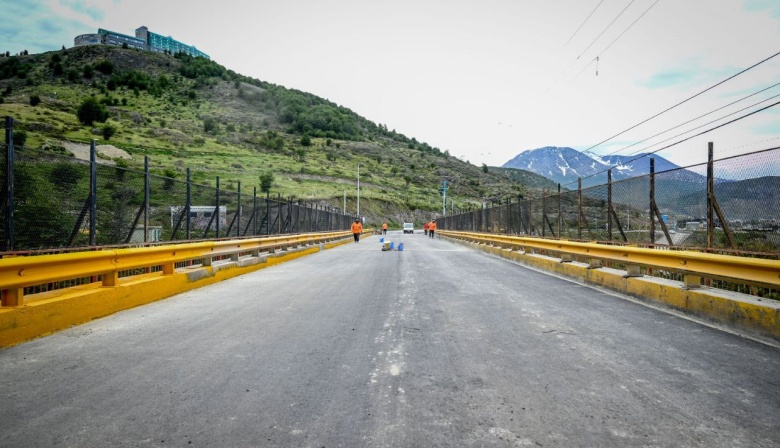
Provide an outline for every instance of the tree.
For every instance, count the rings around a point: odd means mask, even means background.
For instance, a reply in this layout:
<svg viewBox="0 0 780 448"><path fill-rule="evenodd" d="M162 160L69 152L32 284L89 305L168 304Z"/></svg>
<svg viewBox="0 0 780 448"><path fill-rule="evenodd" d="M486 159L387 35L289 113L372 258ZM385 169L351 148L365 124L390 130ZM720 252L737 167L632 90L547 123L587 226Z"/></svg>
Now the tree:
<svg viewBox="0 0 780 448"><path fill-rule="evenodd" d="M260 188L261 192L269 193L274 179L274 175L270 172L260 174L259 178L260 184Z"/></svg>
<svg viewBox="0 0 780 448"><path fill-rule="evenodd" d="M108 118L108 112L105 106L99 103L95 97L89 97L82 102L77 111L77 116L80 122L86 125L92 125L95 121L100 122L105 122Z"/></svg>
<svg viewBox="0 0 780 448"><path fill-rule="evenodd" d="M483 163L482 165L482 169L483 173L488 173L488 167L487 165Z"/></svg>

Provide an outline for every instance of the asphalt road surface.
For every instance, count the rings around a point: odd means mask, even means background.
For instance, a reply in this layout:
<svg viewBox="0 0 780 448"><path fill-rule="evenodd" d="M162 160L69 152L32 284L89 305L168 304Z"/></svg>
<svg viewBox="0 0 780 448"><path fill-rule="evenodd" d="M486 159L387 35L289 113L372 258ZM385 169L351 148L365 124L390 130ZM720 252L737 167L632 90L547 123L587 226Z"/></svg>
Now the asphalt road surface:
<svg viewBox="0 0 780 448"><path fill-rule="evenodd" d="M0 447L210 446L215 447L509 447L780 447L780 350L569 281L563 280L442 240L390 232L389 239L404 243L404 251L382 252L376 236L121 313L0 351Z"/></svg>

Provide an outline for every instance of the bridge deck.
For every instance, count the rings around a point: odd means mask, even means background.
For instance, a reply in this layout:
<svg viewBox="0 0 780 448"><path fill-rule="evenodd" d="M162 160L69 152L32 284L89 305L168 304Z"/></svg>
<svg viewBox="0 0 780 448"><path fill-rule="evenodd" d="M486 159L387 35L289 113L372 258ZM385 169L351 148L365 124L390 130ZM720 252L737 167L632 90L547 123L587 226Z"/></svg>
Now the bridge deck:
<svg viewBox="0 0 780 448"><path fill-rule="evenodd" d="M418 235L389 235L404 251L382 252L376 236L118 314L0 351L0 446L306 446L780 446L777 417L780 413L780 350L618 297L538 272L450 243Z"/></svg>

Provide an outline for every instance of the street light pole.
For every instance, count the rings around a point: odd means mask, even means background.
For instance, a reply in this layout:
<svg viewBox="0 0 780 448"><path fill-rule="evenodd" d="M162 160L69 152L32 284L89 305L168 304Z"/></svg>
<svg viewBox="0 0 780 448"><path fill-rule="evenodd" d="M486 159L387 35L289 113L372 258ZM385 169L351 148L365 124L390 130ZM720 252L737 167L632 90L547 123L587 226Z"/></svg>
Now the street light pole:
<svg viewBox="0 0 780 448"><path fill-rule="evenodd" d="M358 162L357 169L357 216L359 219L360 215L360 168L361 164L359 163Z"/></svg>

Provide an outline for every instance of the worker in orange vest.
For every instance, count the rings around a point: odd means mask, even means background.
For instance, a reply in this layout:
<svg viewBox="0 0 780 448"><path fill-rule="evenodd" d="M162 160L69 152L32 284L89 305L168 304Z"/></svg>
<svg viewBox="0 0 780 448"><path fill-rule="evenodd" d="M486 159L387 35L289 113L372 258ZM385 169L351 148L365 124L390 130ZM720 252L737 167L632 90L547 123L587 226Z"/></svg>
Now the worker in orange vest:
<svg viewBox="0 0 780 448"><path fill-rule="evenodd" d="M428 225L428 233L430 237L430 238L434 238L434 234L436 229L436 221L434 218Z"/></svg>
<svg viewBox="0 0 780 448"><path fill-rule="evenodd" d="M423 224L424 233L426 236L428 235L429 223L427 222Z"/></svg>
<svg viewBox="0 0 780 448"><path fill-rule="evenodd" d="M385 221L382 225L382 234L385 235L386 235L387 229L388 229L388 225Z"/></svg>
<svg viewBox="0 0 780 448"><path fill-rule="evenodd" d="M361 222L360 219L355 219L351 227L355 243L358 243L359 241L360 236L363 230L363 227Z"/></svg>

